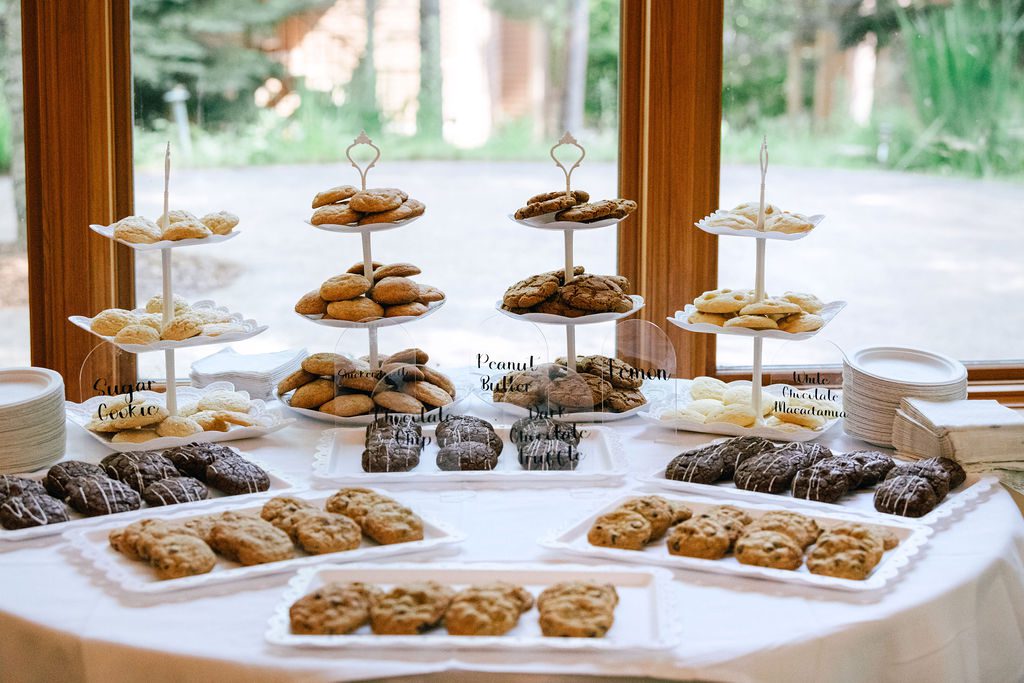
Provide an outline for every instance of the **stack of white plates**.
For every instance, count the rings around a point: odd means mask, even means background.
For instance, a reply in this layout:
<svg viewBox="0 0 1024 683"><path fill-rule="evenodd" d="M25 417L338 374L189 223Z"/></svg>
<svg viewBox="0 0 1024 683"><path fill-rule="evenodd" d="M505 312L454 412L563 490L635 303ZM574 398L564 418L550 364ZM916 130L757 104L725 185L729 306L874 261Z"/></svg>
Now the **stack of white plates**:
<svg viewBox="0 0 1024 683"><path fill-rule="evenodd" d="M0 473L28 472L48 466L60 460L65 453L65 409L64 384L60 374L47 369L27 367L0 369Z"/></svg>
<svg viewBox="0 0 1024 683"><path fill-rule="evenodd" d="M937 353L916 349L897 347L871 347L857 351L844 359L843 384L844 429L848 434L878 446L892 446L893 419L903 397L915 397L938 401L965 399L967 395L967 371L962 363Z"/></svg>

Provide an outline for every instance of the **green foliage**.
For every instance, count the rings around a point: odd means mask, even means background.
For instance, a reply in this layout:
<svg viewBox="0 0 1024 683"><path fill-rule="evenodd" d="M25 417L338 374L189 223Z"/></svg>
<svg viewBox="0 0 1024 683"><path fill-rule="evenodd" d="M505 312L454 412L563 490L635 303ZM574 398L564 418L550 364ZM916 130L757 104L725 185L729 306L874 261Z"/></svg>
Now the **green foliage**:
<svg viewBox="0 0 1024 683"><path fill-rule="evenodd" d="M13 140L12 139L12 127L11 114L4 91L0 87L0 172L5 173L10 172L11 168Z"/></svg>
<svg viewBox="0 0 1024 683"><path fill-rule="evenodd" d="M619 25L619 0L590 0L589 15L589 30L585 104L585 116L588 126L601 130L614 130L617 125L618 117Z"/></svg>
<svg viewBox="0 0 1024 683"><path fill-rule="evenodd" d="M1024 0L957 0L940 12L899 13L902 37L907 49L909 79L917 114L924 129L916 143L907 150L898 165L908 168L941 168L981 176L1020 171L1024 162L1024 77L1019 60L1019 49L1024 30Z"/></svg>

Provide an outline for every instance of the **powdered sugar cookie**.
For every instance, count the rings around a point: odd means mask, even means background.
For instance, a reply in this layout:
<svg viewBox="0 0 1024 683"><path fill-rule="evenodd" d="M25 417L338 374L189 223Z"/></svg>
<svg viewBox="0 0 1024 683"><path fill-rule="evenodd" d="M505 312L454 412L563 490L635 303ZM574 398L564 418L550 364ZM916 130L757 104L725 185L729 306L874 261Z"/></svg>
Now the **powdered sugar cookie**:
<svg viewBox="0 0 1024 683"><path fill-rule="evenodd" d="M200 222L208 228L215 234L225 235L231 232L239 222L239 217L227 211L221 211L208 214L200 218Z"/></svg>
<svg viewBox="0 0 1024 683"><path fill-rule="evenodd" d="M174 223L164 230L161 239L175 241L186 239L202 239L210 236L214 233L206 226L197 219L190 219Z"/></svg>
<svg viewBox="0 0 1024 683"><path fill-rule="evenodd" d="M134 325L139 322L138 318L130 311L115 308L102 311L94 317L90 324L90 329L96 333L105 336L112 336L117 334L124 328L130 325Z"/></svg>

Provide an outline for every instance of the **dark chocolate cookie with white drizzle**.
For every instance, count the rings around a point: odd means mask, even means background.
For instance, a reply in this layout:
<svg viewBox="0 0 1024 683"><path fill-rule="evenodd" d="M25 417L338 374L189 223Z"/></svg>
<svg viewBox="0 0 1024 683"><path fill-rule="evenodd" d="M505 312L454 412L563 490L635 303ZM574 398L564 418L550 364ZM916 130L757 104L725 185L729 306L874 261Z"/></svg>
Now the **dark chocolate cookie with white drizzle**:
<svg viewBox="0 0 1024 683"><path fill-rule="evenodd" d="M701 448L683 453L675 457L667 466L665 472L666 479L704 484L712 484L722 478L725 467L719 444L711 444Z"/></svg>
<svg viewBox="0 0 1024 683"><path fill-rule="evenodd" d="M67 502L74 509L87 516L99 516L139 509L141 505L141 495L123 482L112 479L101 479L93 477L77 477L68 481L65 488L68 494Z"/></svg>
<svg viewBox="0 0 1024 683"><path fill-rule="evenodd" d="M28 492L6 498L0 504L0 526L9 530L13 530L41 526L68 521L67 508L61 501L44 493L40 494Z"/></svg>
<svg viewBox="0 0 1024 683"><path fill-rule="evenodd" d="M149 506L162 506L204 500L208 498L208 488L200 481L191 477L177 476L160 480L149 485L143 492L143 498Z"/></svg>

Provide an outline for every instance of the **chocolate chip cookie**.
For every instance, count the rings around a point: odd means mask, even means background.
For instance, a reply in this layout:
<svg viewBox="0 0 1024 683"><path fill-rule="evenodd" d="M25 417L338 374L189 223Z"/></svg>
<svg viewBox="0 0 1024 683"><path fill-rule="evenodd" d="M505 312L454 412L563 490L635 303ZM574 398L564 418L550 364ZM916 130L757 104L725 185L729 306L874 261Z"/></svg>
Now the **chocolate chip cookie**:
<svg viewBox="0 0 1024 683"><path fill-rule="evenodd" d="M270 485L269 475L261 468L238 455L217 458L214 462L207 466L205 480L211 486L220 490L228 495L237 495L261 492L269 489Z"/></svg>
<svg viewBox="0 0 1024 683"><path fill-rule="evenodd" d="M260 513L260 517L294 538L294 532L295 526L301 517L318 511L316 507L304 500L288 496L277 496L264 503Z"/></svg>
<svg viewBox="0 0 1024 683"><path fill-rule="evenodd" d="M55 497L61 499L66 498L67 494L65 486L70 479L81 476L89 476L101 478L107 478L106 474L102 468L95 464L72 460L58 463L49 469L43 481L46 492ZM0 499L4 498L2 478L0 478Z"/></svg>
<svg viewBox="0 0 1024 683"><path fill-rule="evenodd" d="M370 610L371 628L375 634L406 635L414 635L422 633L438 625L443 617L454 595L452 589L432 581L399 585L373 601Z"/></svg>
<svg viewBox="0 0 1024 683"><path fill-rule="evenodd" d="M376 596L380 595L379 589L363 583L330 583L302 597L289 608L291 633L303 635L334 635L351 633L369 621L370 607Z"/></svg>
<svg viewBox="0 0 1024 683"><path fill-rule="evenodd" d="M778 532L766 530L756 530L742 535L735 544L734 553L738 561L743 564L787 570L794 570L800 567L803 561L803 550L788 536Z"/></svg>
<svg viewBox="0 0 1024 683"><path fill-rule="evenodd" d="M185 533L174 533L156 539L147 546L148 562L156 571L158 577L162 580L181 578L211 572L216 563L216 558L212 550L204 541L193 535Z"/></svg>
<svg viewBox="0 0 1024 683"><path fill-rule="evenodd" d="M543 635L547 637L584 637L593 638L605 636L614 623L614 607L599 599L580 595L567 595L561 597L547 599L540 611L540 624Z"/></svg>
<svg viewBox="0 0 1024 683"><path fill-rule="evenodd" d="M672 524L675 514L669 502L660 496L650 495L630 499L621 505L618 509L636 512L642 515L651 525L651 534L648 542L660 539Z"/></svg>
<svg viewBox="0 0 1024 683"><path fill-rule="evenodd" d="M376 505L369 510L362 520L361 525L365 534L381 545L387 545L421 540L425 537L422 520L412 510L396 503Z"/></svg>
<svg viewBox="0 0 1024 683"><path fill-rule="evenodd" d="M669 554L706 559L720 559L725 556L731 545L729 533L718 518L712 517L695 517L670 527L667 540Z"/></svg>
<svg viewBox="0 0 1024 683"><path fill-rule="evenodd" d="M214 524L210 532L209 541L212 548L225 557L246 566L285 560L294 556L294 547L288 535L276 527L260 518L239 516L234 518L222 518Z"/></svg>
<svg viewBox="0 0 1024 683"><path fill-rule="evenodd" d="M67 502L74 509L87 516L105 515L139 509L142 501L139 493L132 488L120 481L112 479L101 479L93 477L75 477L66 482L65 489L68 495Z"/></svg>
<svg viewBox="0 0 1024 683"><path fill-rule="evenodd" d="M521 612L519 603L507 592L471 587L460 592L452 600L445 613L444 622L449 634L467 636L498 636L507 633L517 624Z"/></svg>
<svg viewBox="0 0 1024 683"><path fill-rule="evenodd" d="M339 552L354 549L360 546L362 535L360 527L349 517L333 513L316 511L310 512L301 511L298 516L298 520L294 527L294 534L301 548L309 554L321 554Z"/></svg>
<svg viewBox="0 0 1024 683"><path fill-rule="evenodd" d="M373 508L379 505L392 505L396 502L388 497L370 489L359 487L352 487L339 490L326 501L325 507L327 511L348 516L362 526L366 516Z"/></svg>
<svg viewBox="0 0 1024 683"><path fill-rule="evenodd" d="M651 539L653 529L651 524L641 513L629 510L619 509L599 516L594 522L589 531L587 537L591 545L632 550L642 550Z"/></svg>

